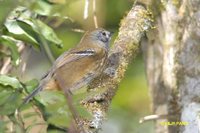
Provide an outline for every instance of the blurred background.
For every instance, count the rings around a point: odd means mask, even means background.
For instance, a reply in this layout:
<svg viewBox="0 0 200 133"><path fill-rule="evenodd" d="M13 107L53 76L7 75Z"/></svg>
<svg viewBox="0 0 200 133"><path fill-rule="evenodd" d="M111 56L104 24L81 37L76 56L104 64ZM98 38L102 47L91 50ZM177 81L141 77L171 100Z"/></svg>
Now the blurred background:
<svg viewBox="0 0 200 133"><path fill-rule="evenodd" d="M55 45L48 45L52 53L53 57L57 58L61 53L76 45L80 40L83 34L83 33L79 31L86 31L95 28L94 19L94 15L93 6L92 0L89 0L89 4L87 14L84 19L85 5L86 0L20 0L18 1L6 0L2 5L0 0L0 17L2 21L10 11L17 6L23 6L39 14L41 20L53 29L57 36L62 42L63 48L59 48ZM145 132L149 133L153 133L153 122L147 122L139 125L139 119L147 115L151 114L150 101L147 86L147 82L145 78L145 68L142 53L139 53L136 59L132 60L126 72L125 77L119 85L119 89L116 95L113 100L109 111L108 116L107 122L104 123L101 133L141 133ZM96 14L97 18L98 26L106 29L115 32L114 37L113 35L112 43L117 35L120 23L131 8L134 2L133 0L96 0ZM25 70L22 74L20 66L13 70L13 74L16 74L23 82L28 81L32 79L40 79L45 72L51 67L51 62L43 50L39 51L34 49L33 47L29 47L26 53L22 55L26 57L27 66ZM51 16L47 17L44 16Z"/></svg>

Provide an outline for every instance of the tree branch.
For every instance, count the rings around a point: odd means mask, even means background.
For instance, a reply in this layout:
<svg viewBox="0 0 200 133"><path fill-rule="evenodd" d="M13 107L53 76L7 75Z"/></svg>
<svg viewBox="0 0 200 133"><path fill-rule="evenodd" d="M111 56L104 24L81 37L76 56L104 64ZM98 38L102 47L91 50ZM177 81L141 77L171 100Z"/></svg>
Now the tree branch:
<svg viewBox="0 0 200 133"><path fill-rule="evenodd" d="M109 60L104 71L101 76L97 78L91 83L89 87L89 91L92 91L97 92L95 96L88 97L85 99L81 101L81 104L88 109L88 111L92 114L93 118L89 120L82 118L79 122L84 125L84 129L89 133L93 133L98 131L101 127L103 120L105 119L106 113L111 102L113 97L114 97L118 87L118 85L122 79L129 63L130 59L136 56L138 52L139 47L139 43L141 39L144 34L151 26L152 19L151 18L151 13L145 9L144 8L144 7L137 5L139 6L134 6L123 20L122 20L118 36L114 43L114 47L111 50L111 52L109 56ZM99 90L102 90L100 94L99 95Z"/></svg>

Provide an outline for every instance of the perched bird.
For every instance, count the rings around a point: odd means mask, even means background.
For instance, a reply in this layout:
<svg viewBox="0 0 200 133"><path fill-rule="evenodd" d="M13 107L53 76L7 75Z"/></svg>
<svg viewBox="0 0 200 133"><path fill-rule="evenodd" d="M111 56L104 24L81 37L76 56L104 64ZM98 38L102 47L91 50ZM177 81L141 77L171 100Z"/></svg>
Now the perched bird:
<svg viewBox="0 0 200 133"><path fill-rule="evenodd" d="M107 60L109 49L109 43L111 39L111 32L107 31L103 29L96 29L93 31L89 31L85 33L80 42L76 47L70 50L65 52L59 57L57 59L54 63L52 67L42 79L39 85L30 95L25 98L24 103L27 103L31 99L37 94L44 89L51 89L60 88L61 90L59 83L59 79L63 79L63 83L64 88L62 88L65 92L69 92L71 93L75 90L80 88L86 85L90 82L101 73L104 67Z"/></svg>

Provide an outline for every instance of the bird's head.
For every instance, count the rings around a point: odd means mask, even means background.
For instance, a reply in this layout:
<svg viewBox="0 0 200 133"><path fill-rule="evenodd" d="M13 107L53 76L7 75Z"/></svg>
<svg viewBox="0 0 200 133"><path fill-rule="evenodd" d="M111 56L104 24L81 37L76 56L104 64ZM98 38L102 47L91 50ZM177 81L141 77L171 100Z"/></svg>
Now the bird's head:
<svg viewBox="0 0 200 133"><path fill-rule="evenodd" d="M95 43L101 47L105 47L103 48L109 49L109 44L111 39L112 33L106 30L101 28L102 29L98 28L100 29L96 29L90 32L89 32L88 36L89 34L89 39L90 37L92 41L97 42Z"/></svg>

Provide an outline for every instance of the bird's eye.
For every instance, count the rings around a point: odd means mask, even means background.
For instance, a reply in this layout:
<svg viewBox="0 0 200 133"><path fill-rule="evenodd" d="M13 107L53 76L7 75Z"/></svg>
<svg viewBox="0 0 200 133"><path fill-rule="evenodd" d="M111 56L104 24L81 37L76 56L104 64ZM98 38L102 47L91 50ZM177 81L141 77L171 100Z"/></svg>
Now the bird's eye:
<svg viewBox="0 0 200 133"><path fill-rule="evenodd" d="M106 36L106 33L104 32L101 33L103 34L101 35Z"/></svg>

